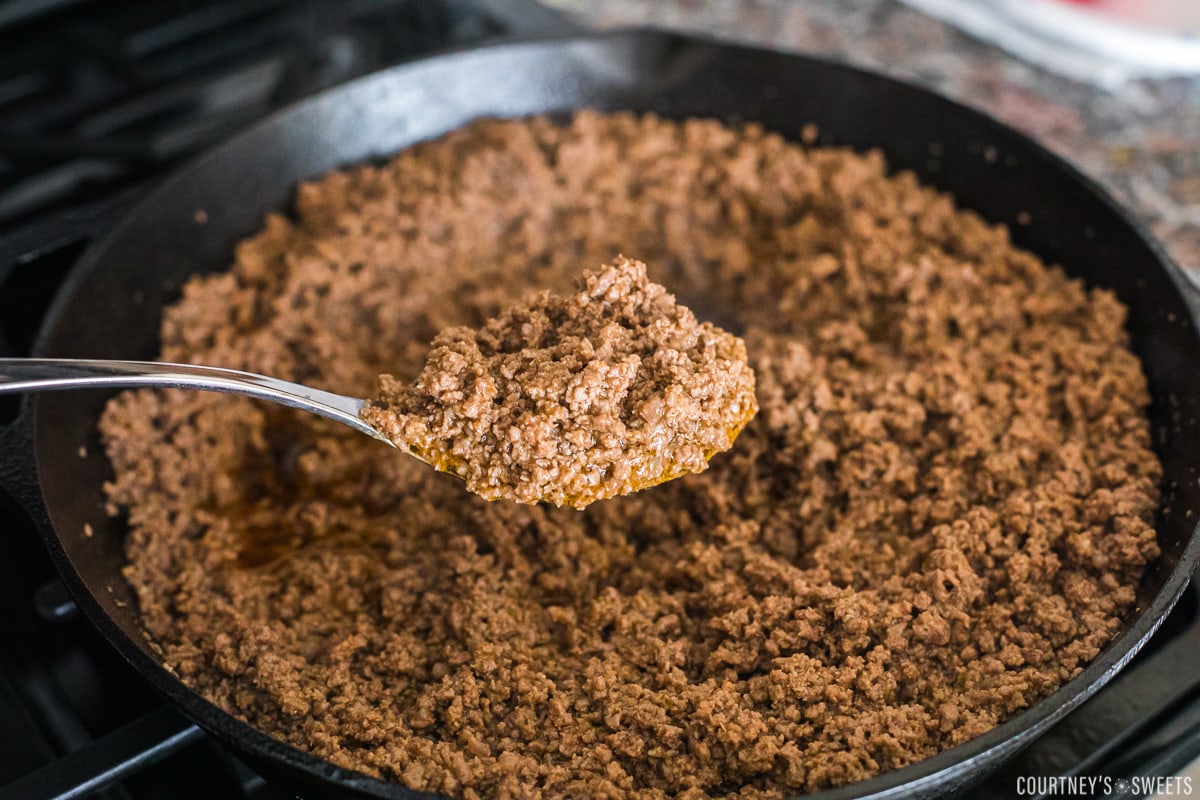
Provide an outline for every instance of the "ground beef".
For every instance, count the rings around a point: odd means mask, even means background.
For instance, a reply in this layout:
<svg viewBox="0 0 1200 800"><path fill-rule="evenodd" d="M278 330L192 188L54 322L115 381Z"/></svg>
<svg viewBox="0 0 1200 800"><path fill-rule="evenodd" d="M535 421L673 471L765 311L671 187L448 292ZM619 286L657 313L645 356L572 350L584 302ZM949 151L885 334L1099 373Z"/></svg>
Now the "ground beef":
<svg viewBox="0 0 1200 800"><path fill-rule="evenodd" d="M534 289L567 290L581 266L635 253L699 315L745 337L762 411L708 471L579 510L481 500L457 480L330 421L244 399L164 390L126 392L108 407L101 426L116 476L107 493L129 512L128 569L149 638L181 680L233 715L341 766L458 797L777 797L856 781L924 758L983 733L1077 675L1133 610L1138 577L1158 553L1151 524L1161 469L1150 447L1146 384L1123 328L1125 310L1110 292L1086 287L1011 245L1007 235L905 173L889 175L880 154L806 148L756 127L583 112L564 125L546 119L478 122L377 164L335 173L299 188L295 219L271 215L263 231L240 245L230 272L193 279L162 321L163 358L254 370L365 398L383 372L415 378L435 333L448 325L479 325Z"/></svg>
<svg viewBox="0 0 1200 800"><path fill-rule="evenodd" d="M711 456L726 450L757 411L754 380L742 340L706 322L702 324L663 287L648 280L645 263L620 257L615 262L584 274L570 296L543 292L509 309L477 330L460 326L439 332L418 378L412 383L381 375L379 396L360 415L404 449L465 480L468 490L490 500L542 501L581 509L598 500L638 491L681 476L706 470Z"/></svg>

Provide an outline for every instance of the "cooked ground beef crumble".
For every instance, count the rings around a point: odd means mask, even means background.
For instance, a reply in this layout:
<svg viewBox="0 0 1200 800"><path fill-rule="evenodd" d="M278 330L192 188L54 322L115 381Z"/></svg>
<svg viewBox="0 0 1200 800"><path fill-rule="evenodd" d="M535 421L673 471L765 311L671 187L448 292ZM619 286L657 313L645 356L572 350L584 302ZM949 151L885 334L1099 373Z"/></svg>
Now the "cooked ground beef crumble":
<svg viewBox="0 0 1200 800"><path fill-rule="evenodd" d="M702 324L662 286L648 280L645 263L622 258L584 274L570 296L542 292L512 307L477 330L459 326L439 332L419 376L410 383L382 374L378 399L368 403L360 415L400 447L465 480L468 490L483 497L581 508L608 497L635 492L708 467L708 458L727 449L757 410L753 376L742 340L706 322Z"/></svg>
<svg viewBox="0 0 1200 800"><path fill-rule="evenodd" d="M481 121L400 154L385 165L357 167L300 187L295 220L272 215L261 233L241 244L230 272L193 279L162 322L163 357L263 372L367 397L384 371L414 379L436 331L451 325L477 326L532 290L566 291L581 265L635 253L702 318L719 319L746 339L761 412L708 471L579 510L480 500L454 479L329 421L240 398L173 391L129 391L111 403L101 424L116 476L108 495L129 512L128 569L149 637L182 680L228 712L329 761L429 791L472 797L777 797L858 781L975 737L1054 690L1097 654L1133 607L1137 580L1157 551L1152 524L1160 467L1150 448L1146 384L1123 328L1125 310L1109 291L1088 288L1009 243L1008 235L903 173L888 176L880 154L805 148L751 125L735 130L710 121L583 113L570 120Z"/></svg>

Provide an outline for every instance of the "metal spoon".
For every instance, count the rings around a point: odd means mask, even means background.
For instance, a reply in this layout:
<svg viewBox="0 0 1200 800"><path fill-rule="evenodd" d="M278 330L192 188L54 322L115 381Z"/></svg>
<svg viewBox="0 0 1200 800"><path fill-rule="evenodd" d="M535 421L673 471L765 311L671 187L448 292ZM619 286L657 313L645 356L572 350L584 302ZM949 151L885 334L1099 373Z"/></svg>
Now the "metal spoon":
<svg viewBox="0 0 1200 800"><path fill-rule="evenodd" d="M0 394L108 387L120 388L151 387L193 389L244 395L304 410L333 420L395 447L400 447L358 416L366 401L262 375L230 369L174 363L91 359L46 359L0 358Z"/></svg>

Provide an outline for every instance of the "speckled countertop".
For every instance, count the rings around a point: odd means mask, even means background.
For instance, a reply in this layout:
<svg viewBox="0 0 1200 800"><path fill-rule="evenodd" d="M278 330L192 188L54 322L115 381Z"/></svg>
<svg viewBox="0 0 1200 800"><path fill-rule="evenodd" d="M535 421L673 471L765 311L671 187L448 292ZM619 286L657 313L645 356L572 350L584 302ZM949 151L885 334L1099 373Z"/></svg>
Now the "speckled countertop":
<svg viewBox="0 0 1200 800"><path fill-rule="evenodd" d="M696 31L740 42L832 56L922 84L985 112L1030 135L1102 183L1159 237L1176 261L1200 282L1200 78L1141 81L1110 91L1062 78L1026 64L1005 52L892 0L550 0L550 4L569 12L591 28L647 24L682 31Z"/></svg>

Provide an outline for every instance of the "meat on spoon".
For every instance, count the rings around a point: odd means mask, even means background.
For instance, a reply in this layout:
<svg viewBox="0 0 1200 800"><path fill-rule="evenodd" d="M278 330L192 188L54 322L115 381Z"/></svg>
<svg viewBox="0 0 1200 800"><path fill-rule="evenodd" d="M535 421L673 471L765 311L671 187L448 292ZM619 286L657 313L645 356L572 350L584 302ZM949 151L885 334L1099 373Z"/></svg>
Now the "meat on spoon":
<svg viewBox="0 0 1200 800"><path fill-rule="evenodd" d="M649 281L643 263L622 258L583 276L575 293L565 297L543 292L479 328L451 327L438 335L422 372L410 386L382 374L378 400L364 401L257 374L188 364L72 359L0 359L0 393L109 386L163 386L238 393L301 408L332 419L389 442L437 468L466 480L468 489L484 497L583 508L594 501L639 490L707 468L708 458L728 448L756 412L755 381L742 340L709 323L701 323L663 287Z"/></svg>
<svg viewBox="0 0 1200 800"><path fill-rule="evenodd" d="M644 263L619 256L613 263L583 274L574 293L565 297L543 292L475 329L456 327L443 330L435 339L423 370L411 385L382 374L378 398L365 404L360 416L396 443L438 468L464 479L469 490L486 498L582 508L595 501L636 491L707 468L709 458L727 449L757 411L754 374L741 339L709 323L701 323L662 286L649 281Z"/></svg>

